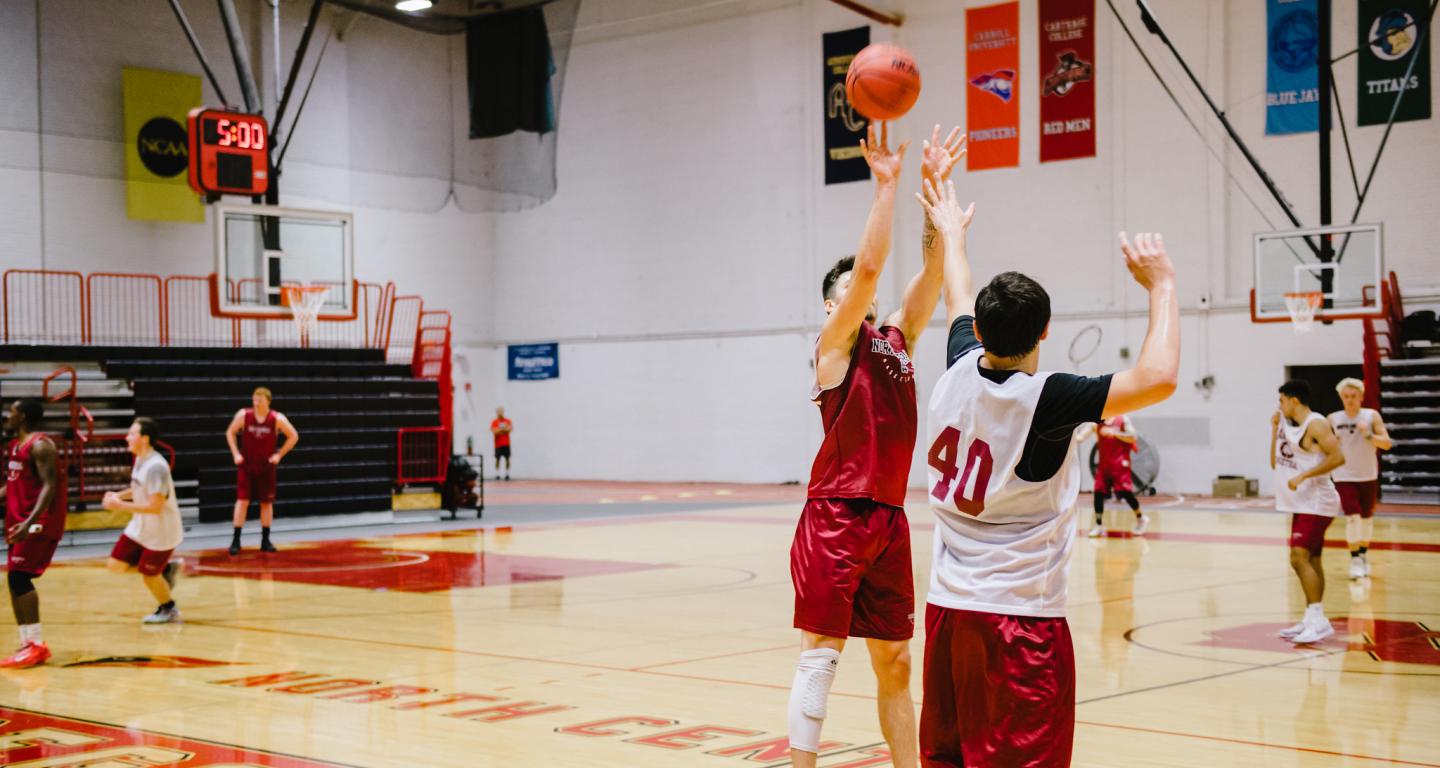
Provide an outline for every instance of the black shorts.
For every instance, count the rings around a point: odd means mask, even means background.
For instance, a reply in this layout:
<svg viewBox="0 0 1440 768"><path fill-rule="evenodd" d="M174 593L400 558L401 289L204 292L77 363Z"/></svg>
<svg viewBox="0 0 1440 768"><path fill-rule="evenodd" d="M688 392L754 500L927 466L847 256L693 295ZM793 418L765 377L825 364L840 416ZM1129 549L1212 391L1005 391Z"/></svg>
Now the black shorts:
<svg viewBox="0 0 1440 768"><path fill-rule="evenodd" d="M496 459L503 458L509 459L511 455L511 447L507 445L508 446L496 446L494 449L494 454Z"/></svg>

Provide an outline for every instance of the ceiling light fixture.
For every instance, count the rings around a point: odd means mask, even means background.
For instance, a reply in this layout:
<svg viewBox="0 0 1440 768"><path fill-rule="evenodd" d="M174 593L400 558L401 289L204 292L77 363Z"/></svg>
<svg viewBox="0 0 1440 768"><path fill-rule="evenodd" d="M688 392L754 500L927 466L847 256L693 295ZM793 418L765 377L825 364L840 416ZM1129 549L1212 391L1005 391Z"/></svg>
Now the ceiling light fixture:
<svg viewBox="0 0 1440 768"><path fill-rule="evenodd" d="M432 0L401 0L395 4L395 9L405 12L416 12L426 10L432 7L433 3Z"/></svg>

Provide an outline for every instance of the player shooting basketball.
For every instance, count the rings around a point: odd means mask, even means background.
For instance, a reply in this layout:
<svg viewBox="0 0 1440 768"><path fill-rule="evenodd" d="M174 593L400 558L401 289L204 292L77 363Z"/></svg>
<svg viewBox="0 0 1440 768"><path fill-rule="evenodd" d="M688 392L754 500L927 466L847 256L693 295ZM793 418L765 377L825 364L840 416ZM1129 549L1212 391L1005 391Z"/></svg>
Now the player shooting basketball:
<svg viewBox="0 0 1440 768"><path fill-rule="evenodd" d="M820 408L826 435L813 466L808 494L791 549L791 572L795 590L794 625L802 631L802 651L791 691L788 714L792 762L799 768L815 766L829 693L847 637L865 637L877 680L880 723L895 766L913 767L917 760L915 713L909 686L911 674L909 646L915 611L908 522L903 505L918 422L911 351L932 316L941 290L943 255L938 238L928 219L923 241L924 267L908 286L901 307L876 328L875 288L888 256L896 190L906 145L893 154L888 147L888 127L882 122L878 132L873 124L861 145L876 182L875 197L857 254L837 262L821 282L827 317L816 346L814 400ZM964 138L957 127L942 144L937 125L925 145L923 174L935 184L944 180L964 153Z"/></svg>

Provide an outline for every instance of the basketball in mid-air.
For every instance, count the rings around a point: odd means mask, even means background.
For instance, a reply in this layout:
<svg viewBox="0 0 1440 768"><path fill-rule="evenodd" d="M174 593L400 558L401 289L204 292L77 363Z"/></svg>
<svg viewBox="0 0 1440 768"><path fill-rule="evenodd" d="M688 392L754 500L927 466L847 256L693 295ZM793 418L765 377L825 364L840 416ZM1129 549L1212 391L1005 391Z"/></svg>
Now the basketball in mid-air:
<svg viewBox="0 0 1440 768"><path fill-rule="evenodd" d="M851 105L860 113L873 120L891 120L901 117L914 105L920 92L921 77L913 58L907 50L885 43L878 43L867 46L854 56L846 74L846 92Z"/></svg>

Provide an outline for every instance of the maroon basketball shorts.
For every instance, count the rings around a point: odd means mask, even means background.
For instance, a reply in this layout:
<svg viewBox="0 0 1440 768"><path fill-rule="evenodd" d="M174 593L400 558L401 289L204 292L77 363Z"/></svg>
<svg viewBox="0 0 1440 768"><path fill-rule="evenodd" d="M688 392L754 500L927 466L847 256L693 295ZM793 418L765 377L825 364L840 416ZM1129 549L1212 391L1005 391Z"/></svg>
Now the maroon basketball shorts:
<svg viewBox="0 0 1440 768"><path fill-rule="evenodd" d="M140 544L127 536L122 534L110 553L110 557L137 568L142 575L150 576L159 575L169 561L174 550L152 550L145 548Z"/></svg>
<svg viewBox="0 0 1440 768"><path fill-rule="evenodd" d="M1107 494L1113 492L1133 492L1133 481L1130 467L1128 465L1120 467L1102 467L1097 470L1094 480L1094 493L1099 494Z"/></svg>
<svg viewBox="0 0 1440 768"><path fill-rule="evenodd" d="M23 540L10 545L7 556L7 570L13 572L22 572L37 576L43 574L51 562L58 544L58 540L33 533Z"/></svg>
<svg viewBox="0 0 1440 768"><path fill-rule="evenodd" d="M1341 507L1345 515L1358 515L1365 519L1373 517L1377 496L1378 480L1368 481L1335 481L1334 484L1339 496Z"/></svg>
<svg viewBox="0 0 1440 768"><path fill-rule="evenodd" d="M879 503L869 499L808 499L799 521L791 551L791 572L795 593L794 627L828 637L859 637L894 641L911 639L914 629L915 602L908 520L902 508Z"/></svg>
<svg viewBox="0 0 1440 768"><path fill-rule="evenodd" d="M1323 550L1326 531L1334 519L1333 517L1314 515L1302 513L1292 513L1291 522L1291 530L1289 542L1290 547L1306 549L1312 556L1320 556Z"/></svg>
<svg viewBox="0 0 1440 768"><path fill-rule="evenodd" d="M259 466L251 467L251 461L248 459L237 468L237 489L236 498L240 501L254 501L258 503L273 503L276 493L276 466L266 461L261 462Z"/></svg>
<svg viewBox="0 0 1440 768"><path fill-rule="evenodd" d="M1016 616L944 608L927 604L923 681L923 701L919 730L921 762L927 768L1059 768L1071 765L1075 717L1075 666L1071 637L1066 619Z"/></svg>

